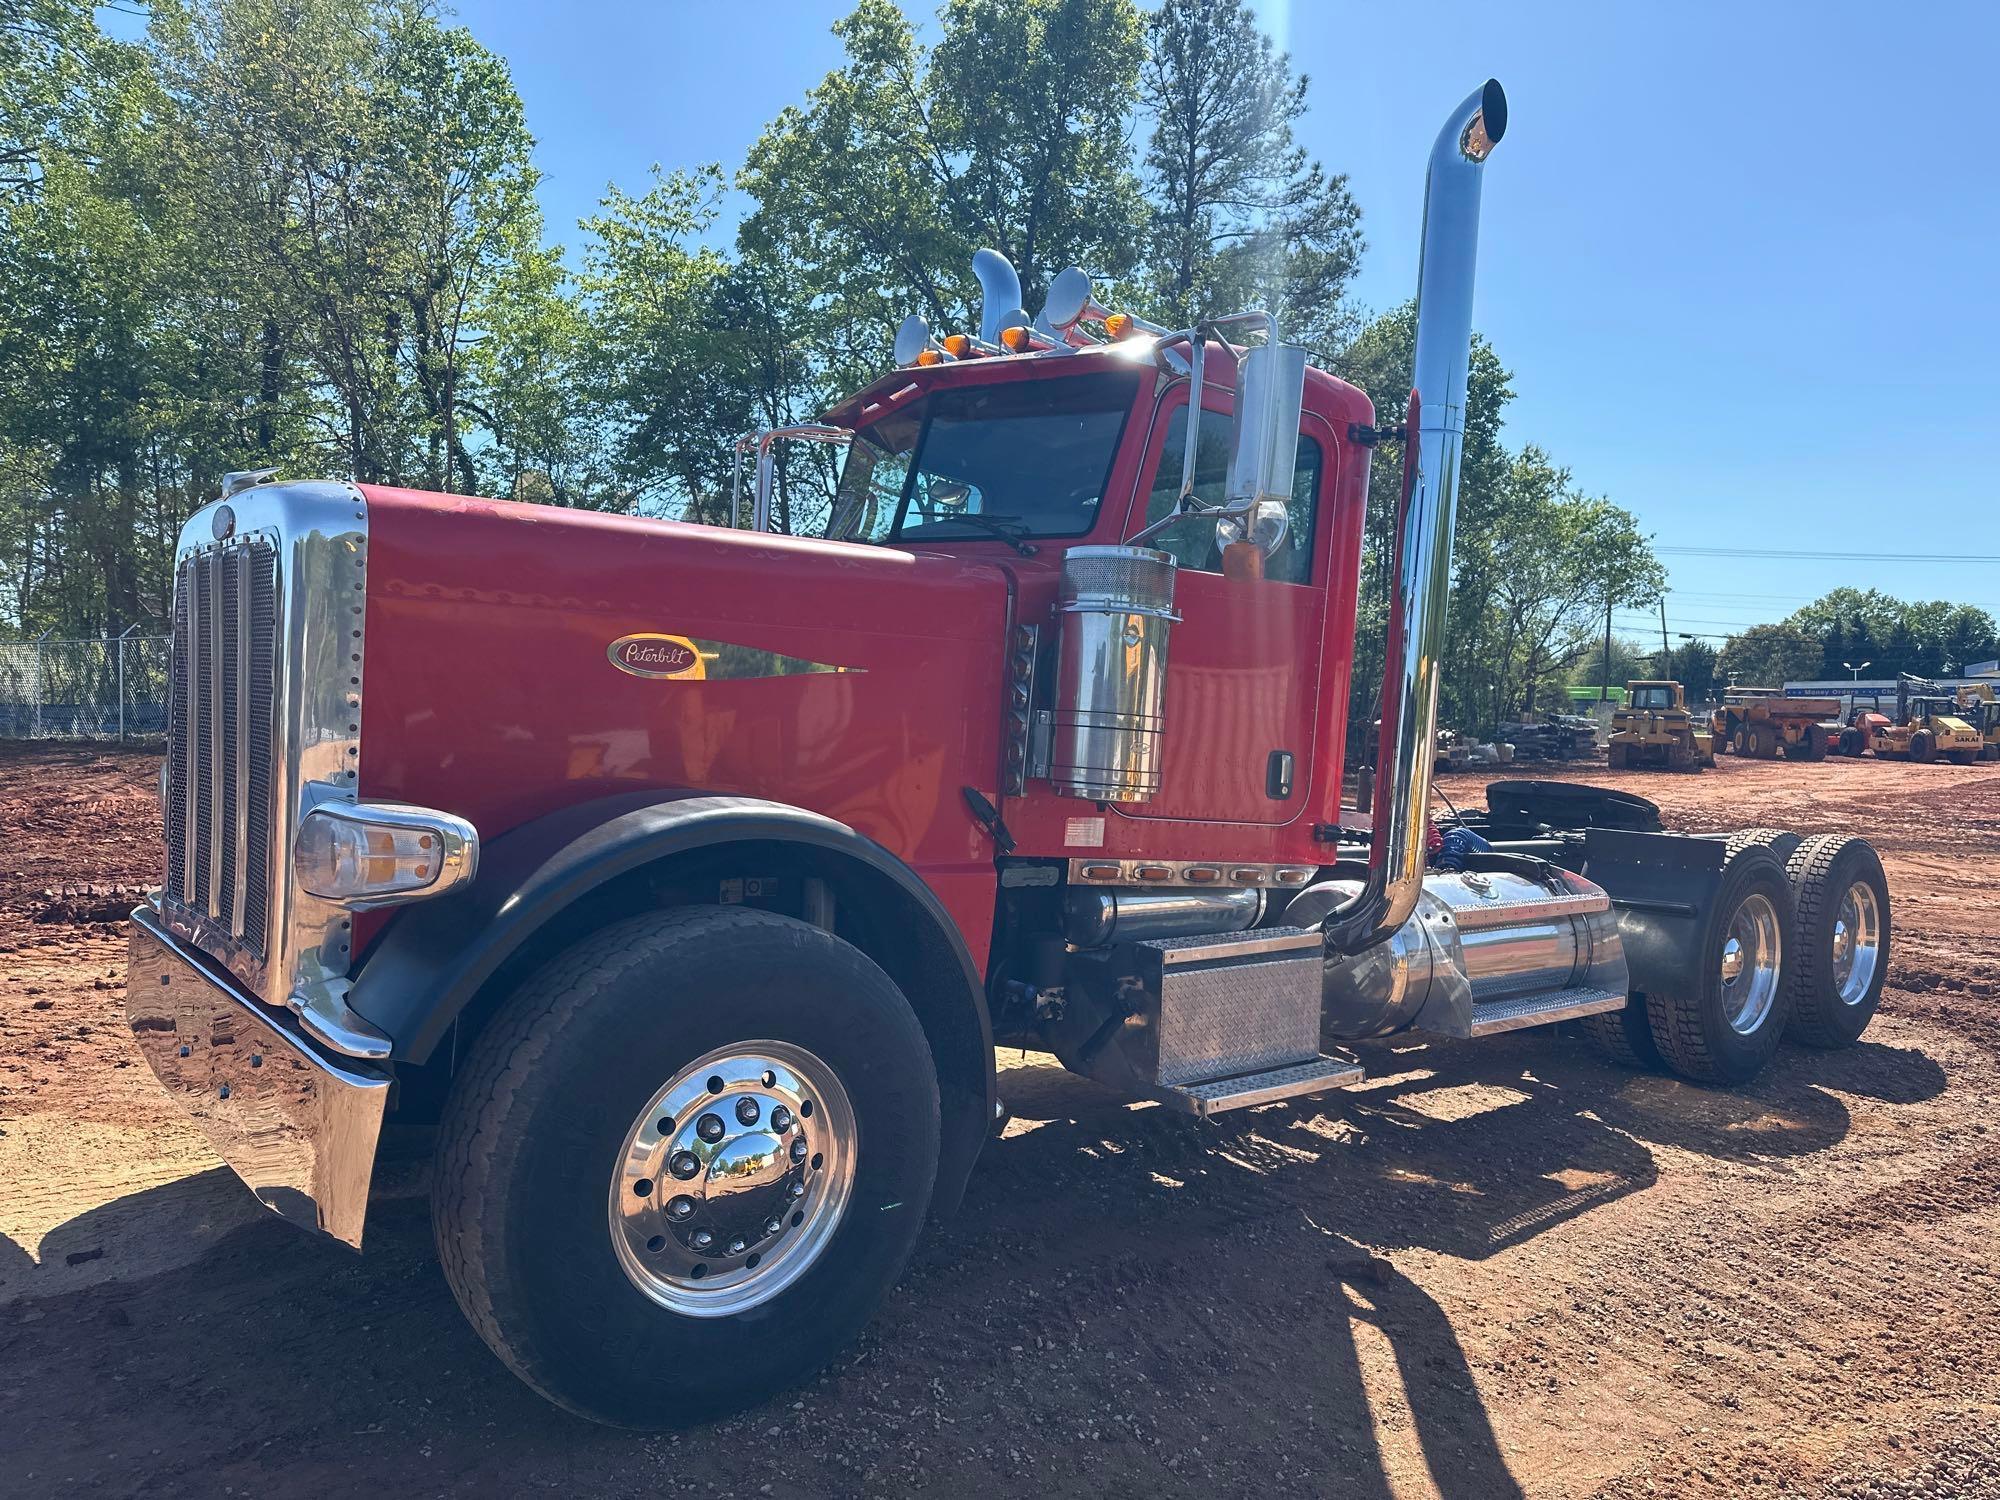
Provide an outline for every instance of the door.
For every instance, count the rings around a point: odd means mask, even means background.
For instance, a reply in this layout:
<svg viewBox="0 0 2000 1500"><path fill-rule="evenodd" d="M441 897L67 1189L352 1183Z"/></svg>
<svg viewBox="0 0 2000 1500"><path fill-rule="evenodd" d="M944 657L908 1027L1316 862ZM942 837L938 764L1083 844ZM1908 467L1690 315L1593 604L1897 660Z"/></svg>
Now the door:
<svg viewBox="0 0 2000 1500"><path fill-rule="evenodd" d="M1266 562L1263 580L1225 579L1213 519L1195 515L1177 522L1146 543L1176 556L1176 623L1170 637L1161 792L1146 804L1116 809L1129 818L1273 825L1287 824L1312 806L1317 714L1330 547L1332 436L1324 421L1309 414L1303 423L1285 541ZM1187 412L1184 382L1163 393L1155 409L1125 536L1170 512L1181 485ZM1222 502L1230 438L1229 391L1212 389L1201 420L1194 496L1211 507Z"/></svg>

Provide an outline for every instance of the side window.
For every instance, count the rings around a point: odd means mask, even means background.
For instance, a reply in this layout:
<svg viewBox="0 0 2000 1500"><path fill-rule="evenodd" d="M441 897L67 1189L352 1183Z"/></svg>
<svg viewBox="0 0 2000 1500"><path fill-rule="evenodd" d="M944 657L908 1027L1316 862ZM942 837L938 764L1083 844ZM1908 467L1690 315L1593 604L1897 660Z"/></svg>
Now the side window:
<svg viewBox="0 0 2000 1500"><path fill-rule="evenodd" d="M1301 434L1298 445L1293 486L1288 504L1287 538L1265 564L1266 579L1299 584L1310 582L1323 453L1318 441ZM1204 506L1217 507L1223 503L1231 428L1230 414L1205 409L1201 414L1193 497ZM1182 567L1213 574L1222 571L1213 518L1192 513L1153 537L1149 545L1171 553ZM1146 507L1146 521L1150 525L1171 511L1180 489L1188 409L1183 405L1172 416Z"/></svg>
<svg viewBox="0 0 2000 1500"><path fill-rule="evenodd" d="M888 417L860 433L850 445L838 480L831 521L826 533L831 538L873 542L883 541L893 530L907 478L919 424L913 411Z"/></svg>

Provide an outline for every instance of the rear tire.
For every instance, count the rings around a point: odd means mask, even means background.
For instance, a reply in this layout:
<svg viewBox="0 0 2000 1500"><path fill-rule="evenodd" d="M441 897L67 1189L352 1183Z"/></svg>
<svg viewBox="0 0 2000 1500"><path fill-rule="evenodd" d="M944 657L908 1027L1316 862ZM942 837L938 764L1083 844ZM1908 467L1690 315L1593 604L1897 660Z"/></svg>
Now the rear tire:
<svg viewBox="0 0 2000 1500"><path fill-rule="evenodd" d="M739 1408L810 1375L857 1333L902 1269L921 1228L936 1176L941 1121L934 1067L924 1034L902 992L860 951L809 924L749 908L690 907L618 921L556 956L521 986L473 1043L440 1129L432 1214L440 1256L455 1297L480 1336L521 1379L557 1404L595 1421L647 1429ZM723 1084L717 1110L701 1106Z"/></svg>
<svg viewBox="0 0 2000 1500"><path fill-rule="evenodd" d="M1662 1059L1678 1074L1701 1083L1740 1084L1757 1075L1775 1052L1789 1013L1789 987L1796 926L1795 904L1784 864L1768 846L1753 842L1731 849L1687 971L1672 992L1649 992L1645 998L1650 1028Z"/></svg>
<svg viewBox="0 0 2000 1500"><path fill-rule="evenodd" d="M1781 862L1787 861L1804 840L1804 835L1790 830L1762 827L1756 827L1740 830L1727 836L1725 843L1725 861L1732 859L1743 849L1754 847L1768 848Z"/></svg>
<svg viewBox="0 0 2000 1500"><path fill-rule="evenodd" d="M1863 839L1820 834L1801 843L1788 860L1787 871L1795 890L1799 939L1791 981L1791 1036L1805 1046L1843 1048L1857 1042L1877 1011L1888 968L1890 948L1890 902L1879 854Z"/></svg>
<svg viewBox="0 0 2000 1500"><path fill-rule="evenodd" d="M1607 751L1608 769L1622 771L1629 768L1630 760L1630 747L1626 743L1619 742L1610 744Z"/></svg>
<svg viewBox="0 0 2000 1500"><path fill-rule="evenodd" d="M1932 763L1936 758L1938 753L1935 738L1929 731L1919 730L1912 734L1909 743L1909 758L1918 763Z"/></svg>
<svg viewBox="0 0 2000 1500"><path fill-rule="evenodd" d="M1626 1067L1643 1071L1660 1071L1664 1065L1652 1035L1645 1001L1632 996L1621 1010L1582 1017L1582 1025L1586 1035L1612 1060Z"/></svg>
<svg viewBox="0 0 2000 1500"><path fill-rule="evenodd" d="M1775 759L1777 755L1777 738L1770 726L1763 724L1752 724L1746 731L1746 753L1753 759Z"/></svg>
<svg viewBox="0 0 2000 1500"><path fill-rule="evenodd" d="M1807 727L1803 740L1804 758L1809 761L1823 761L1828 755L1830 744L1830 736L1828 730L1822 725L1814 724Z"/></svg>
<svg viewBox="0 0 2000 1500"><path fill-rule="evenodd" d="M1845 756L1860 757L1866 752L1866 738L1859 729L1848 728L1841 731L1838 742L1838 752Z"/></svg>

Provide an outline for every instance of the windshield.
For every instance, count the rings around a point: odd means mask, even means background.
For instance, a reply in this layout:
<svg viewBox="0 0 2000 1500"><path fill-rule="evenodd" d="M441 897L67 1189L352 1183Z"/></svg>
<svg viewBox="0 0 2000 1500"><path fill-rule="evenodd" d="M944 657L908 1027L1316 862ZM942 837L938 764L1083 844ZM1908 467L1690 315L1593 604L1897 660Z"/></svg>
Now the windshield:
<svg viewBox="0 0 2000 1500"><path fill-rule="evenodd" d="M832 536L863 541L983 537L1003 532L1019 536L1065 537L1085 535L1092 529L1140 376L1139 372L1121 370L1074 377L1024 379L942 390L857 432L839 481Z"/></svg>
<svg viewBox="0 0 2000 1500"><path fill-rule="evenodd" d="M1635 689L1633 696L1633 705L1640 708L1653 709L1674 708L1674 696L1671 687L1652 686Z"/></svg>

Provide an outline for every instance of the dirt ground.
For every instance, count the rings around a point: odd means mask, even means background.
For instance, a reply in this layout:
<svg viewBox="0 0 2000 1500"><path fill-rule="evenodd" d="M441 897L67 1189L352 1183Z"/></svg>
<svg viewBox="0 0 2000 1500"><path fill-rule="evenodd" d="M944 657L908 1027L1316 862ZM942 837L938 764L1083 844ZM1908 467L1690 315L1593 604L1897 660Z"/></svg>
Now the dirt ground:
<svg viewBox="0 0 2000 1500"><path fill-rule="evenodd" d="M1617 1070L1567 1030L1367 1049L1368 1083L1322 1100L1234 1115L1219 1129L1122 1101L1033 1057L1005 1059L1014 1124L984 1155L962 1213L932 1232L868 1333L819 1380L727 1423L651 1437L598 1430L548 1407L500 1368L459 1317L432 1254L418 1158L386 1170L361 1257L268 1218L165 1102L123 1027L121 910L160 869L152 755L91 750L0 748L0 1490L12 1494L570 1493L804 1497L861 1495L1902 1496L2000 1495L2000 935L1991 888L2000 841L2000 768L1732 762L1699 776L1594 774L1659 800L1674 827L1867 831L1885 851L1895 904L1893 965L1884 1012L1858 1049L1829 1055L1789 1047L1754 1086L1728 1093ZM1460 805L1479 800L1482 777L1440 783Z"/></svg>

